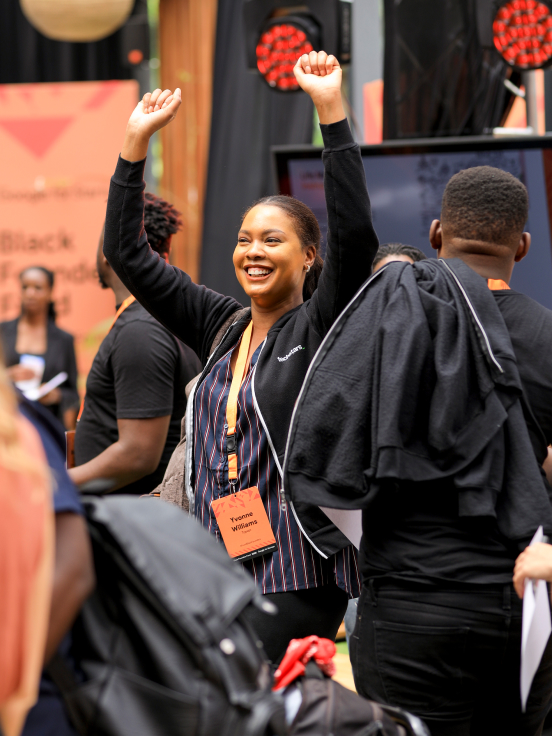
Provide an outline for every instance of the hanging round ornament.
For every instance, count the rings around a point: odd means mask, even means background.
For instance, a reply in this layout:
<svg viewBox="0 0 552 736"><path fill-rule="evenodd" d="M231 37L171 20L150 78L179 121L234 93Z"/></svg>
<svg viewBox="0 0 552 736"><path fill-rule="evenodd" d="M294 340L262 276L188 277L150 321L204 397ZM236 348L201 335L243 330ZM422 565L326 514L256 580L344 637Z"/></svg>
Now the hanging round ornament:
<svg viewBox="0 0 552 736"><path fill-rule="evenodd" d="M39 31L48 38L59 41L76 42L90 42L102 39L112 34L125 23L132 11L134 4L134 0L20 0L21 9L29 22Z"/></svg>

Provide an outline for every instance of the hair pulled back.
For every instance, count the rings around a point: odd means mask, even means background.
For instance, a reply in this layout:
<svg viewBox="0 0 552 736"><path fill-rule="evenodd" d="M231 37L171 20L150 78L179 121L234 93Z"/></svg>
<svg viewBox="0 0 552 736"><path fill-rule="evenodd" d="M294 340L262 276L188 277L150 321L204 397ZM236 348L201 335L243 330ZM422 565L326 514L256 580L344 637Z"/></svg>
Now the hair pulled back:
<svg viewBox="0 0 552 736"><path fill-rule="evenodd" d="M244 213L244 218L256 205L268 205L277 207L283 211L293 222L295 230L303 249L311 245L315 246L316 252L315 261L306 275L303 288L303 297L305 301L311 297L316 289L323 266L323 260L320 254L321 232L317 219L311 209L301 201L288 195L271 195L255 201Z"/></svg>
<svg viewBox="0 0 552 736"><path fill-rule="evenodd" d="M153 250L164 257L168 255L170 251L171 237L180 230L182 226L181 213L173 207L174 206L162 198L147 191L144 196L145 200L144 205L144 227L146 231L149 244Z"/></svg>
<svg viewBox="0 0 552 736"><path fill-rule="evenodd" d="M399 243L387 243L379 246L379 247L372 265L373 270L377 264L384 259L390 256L397 256L399 255L409 257L414 263L428 258L420 249L410 245Z"/></svg>
<svg viewBox="0 0 552 736"><path fill-rule="evenodd" d="M20 272L19 277L21 282L26 273L32 270L37 270L41 272L46 276L50 289L52 289L54 285L55 279L55 273L45 267L41 266L27 266L24 270ZM57 315L54 302L50 300L48 307L48 319L55 321Z"/></svg>

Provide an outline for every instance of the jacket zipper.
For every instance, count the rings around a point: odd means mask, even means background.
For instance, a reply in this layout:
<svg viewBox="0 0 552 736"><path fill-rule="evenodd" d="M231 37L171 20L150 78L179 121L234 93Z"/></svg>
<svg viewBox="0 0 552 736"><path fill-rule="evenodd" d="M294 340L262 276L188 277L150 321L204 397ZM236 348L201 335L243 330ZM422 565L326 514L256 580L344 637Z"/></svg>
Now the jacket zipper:
<svg viewBox="0 0 552 736"><path fill-rule="evenodd" d="M255 410L260 420L266 434L270 448L279 472L281 483L280 494L280 506L282 510L286 510L288 505L283 485L283 472L269 432L263 416L257 401L254 385L254 381L257 367L263 349L266 343L265 337L253 374L251 383L253 400ZM298 527L301 533L318 554L320 554L325 560L329 557L321 551L313 542L305 531L299 519L295 509L293 503L289 502L290 507Z"/></svg>
<svg viewBox="0 0 552 736"><path fill-rule="evenodd" d="M438 259L451 274L464 298L467 303L473 318L483 337L489 357L501 373L504 373L504 371L493 353L490 342L476 311L471 302L461 282L453 271L444 259Z"/></svg>
<svg viewBox="0 0 552 736"><path fill-rule="evenodd" d="M372 281L376 279L388 266L386 265L381 268L364 283L338 316L330 328L315 354L309 366L295 404L290 423L286 444L283 467L285 468L288 456L292 431L297 412L303 395L307 387L317 360L321 353L326 348L326 343L341 320L350 307L364 291Z"/></svg>
<svg viewBox="0 0 552 736"><path fill-rule="evenodd" d="M293 425L302 396L308 384L309 379L312 373L316 360L325 346L326 342L343 316L364 290L367 286L385 270L388 266L384 266L374 274L361 286L359 290L338 316L330 328L324 339L315 354L310 364L295 404L290 423L286 444L283 467L285 468L287 461ZM292 501L288 501L300 530L311 545L325 560L329 557L317 547L306 533L301 524ZM281 472L282 478L282 487L281 492L285 499L284 477L282 468ZM332 523L330 519L327 519Z"/></svg>

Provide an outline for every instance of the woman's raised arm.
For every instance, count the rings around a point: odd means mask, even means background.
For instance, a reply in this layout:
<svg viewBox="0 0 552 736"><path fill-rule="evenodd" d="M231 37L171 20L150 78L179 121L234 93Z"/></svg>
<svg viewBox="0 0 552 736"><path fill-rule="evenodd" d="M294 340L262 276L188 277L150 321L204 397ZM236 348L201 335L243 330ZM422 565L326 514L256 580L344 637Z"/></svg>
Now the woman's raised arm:
<svg viewBox="0 0 552 736"><path fill-rule="evenodd" d="M323 161L325 170L324 183L328 222L327 245L324 265L317 289L311 300L310 308L312 317L322 334L328 331L333 322L371 273L372 263L379 245L377 236L373 227L371 209L360 151L351 134L343 107L341 93L342 72L336 57L314 51L299 58L294 70L297 80L302 88L311 96L318 112L324 143Z"/></svg>
<svg viewBox="0 0 552 736"><path fill-rule="evenodd" d="M202 361L206 360L211 345L220 325L242 306L231 297L226 297L194 283L186 273L168 263L150 248L143 224L145 183L143 179L145 160L151 136L174 119L181 103L180 89L173 93L169 90L147 93L134 110L128 122L122 151L111 183L107 207L104 240L104 253L111 266L129 290L150 313L197 353Z"/></svg>

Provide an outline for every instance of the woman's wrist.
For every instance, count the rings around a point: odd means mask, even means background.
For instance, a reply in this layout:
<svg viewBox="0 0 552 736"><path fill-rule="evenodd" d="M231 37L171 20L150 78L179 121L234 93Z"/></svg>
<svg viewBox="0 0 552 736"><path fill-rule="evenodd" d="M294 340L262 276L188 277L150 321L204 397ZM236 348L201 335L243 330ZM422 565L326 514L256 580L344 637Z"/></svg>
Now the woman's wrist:
<svg viewBox="0 0 552 736"><path fill-rule="evenodd" d="M127 128L123 145L121 152L121 158L132 163L133 162L142 161L147 155L150 136L142 132L136 131L128 127Z"/></svg>
<svg viewBox="0 0 552 736"><path fill-rule="evenodd" d="M346 116L340 91L331 94L321 95L318 97L313 97L313 101L317 110L320 124L331 124L343 120Z"/></svg>

